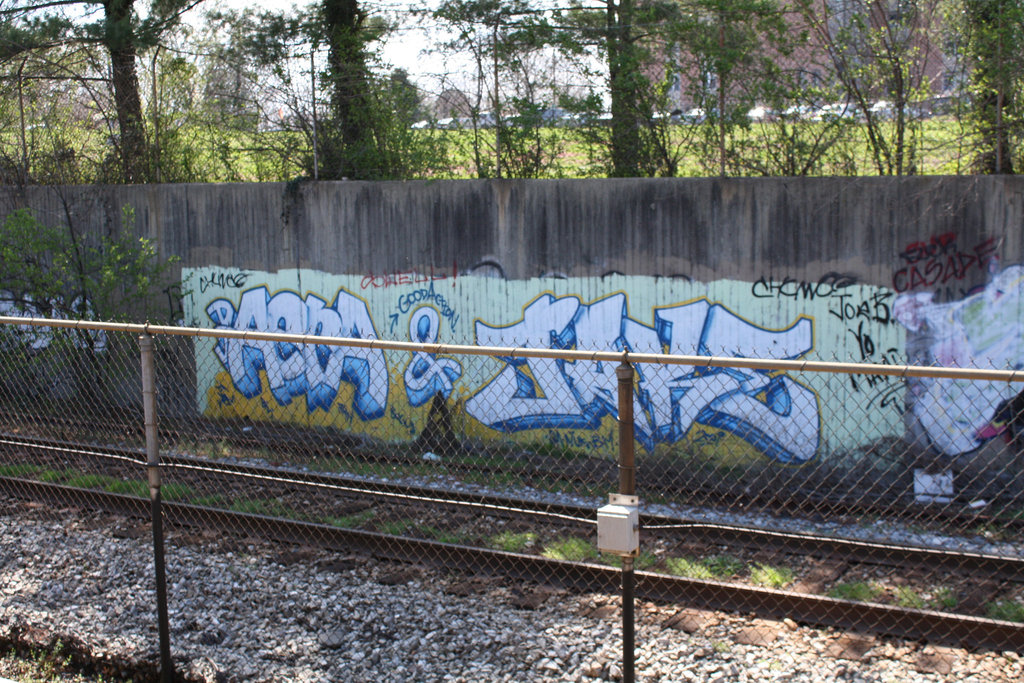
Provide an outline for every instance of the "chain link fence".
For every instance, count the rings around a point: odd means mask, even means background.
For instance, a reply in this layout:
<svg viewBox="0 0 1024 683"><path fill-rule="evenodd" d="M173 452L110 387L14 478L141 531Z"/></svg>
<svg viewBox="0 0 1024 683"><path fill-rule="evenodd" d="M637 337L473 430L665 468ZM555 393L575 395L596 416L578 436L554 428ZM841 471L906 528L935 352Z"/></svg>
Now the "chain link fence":
<svg viewBox="0 0 1024 683"><path fill-rule="evenodd" d="M158 489L166 531L178 538L272 538L297 544L366 552L381 557L617 591L622 559L597 550L594 513L620 486L622 451L634 450L641 525L640 551L632 558L638 595L703 608L726 608L809 621L949 640L938 615L957 617L966 643L995 623L1004 648L1018 648L1024 613L1024 464L1020 372L770 360L794 355L740 345L723 356L693 357L548 348L550 340L523 340L517 348L467 347L247 332L2 318L0 322L0 473L7 534L20 533L12 519L31 518L75 544L75 530L57 528L58 511L72 507L85 527L105 509L119 528L134 529ZM0 571L6 609L17 611L28 585L17 558L6 557ZM146 418L139 336L152 337L156 420ZM620 423L619 395L632 396L632 424ZM60 591L37 585L31 591L59 603ZM150 458L159 450L159 476L147 470L147 436ZM169 602L173 621L175 568L171 561Z"/></svg>

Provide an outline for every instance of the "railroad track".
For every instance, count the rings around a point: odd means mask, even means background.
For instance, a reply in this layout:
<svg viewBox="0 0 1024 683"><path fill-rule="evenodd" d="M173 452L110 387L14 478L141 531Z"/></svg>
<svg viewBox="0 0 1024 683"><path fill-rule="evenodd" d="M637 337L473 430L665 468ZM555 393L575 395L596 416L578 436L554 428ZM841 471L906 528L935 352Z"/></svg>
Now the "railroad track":
<svg viewBox="0 0 1024 683"><path fill-rule="evenodd" d="M723 511L742 512L748 509L766 509L797 516L853 517L876 516L917 524L924 520L941 521L944 525L964 529L986 525L996 525L1016 533L1024 533L1024 515L995 515L995 505L976 508L966 505L921 504L908 492L882 496L860 493L854 496L830 488L825 495L818 487L802 488L800 484L763 488L747 486L740 502L735 489L703 480L697 490L681 496L676 481L685 480L685 473L661 470L665 465L645 462L644 490L649 497L662 496L697 506L708 506ZM336 458L360 462L408 466L417 464L415 456L390 454L386 446L369 444L363 439L333 430L256 423L210 422L203 420L161 417L159 439L173 451L176 444L201 442L227 444L243 452L271 451L291 454L300 459L311 460ZM81 439L83 434L95 434L98 440L126 442L143 440L142 416L129 414L118 420L103 416L88 420L72 415L40 415L8 410L0 418L0 439L11 436L16 425L32 425L37 433L52 431L65 435L65 441ZM583 465L535 455L522 460L495 458L500 464L481 463L457 464L459 468L485 474L514 473L522 477L563 477L577 484L614 486L617 476L615 462L605 458L592 458ZM40 437L35 439L22 433L16 437L44 444L58 440ZM161 459L169 463L166 452ZM459 463L458 456L450 460Z"/></svg>
<svg viewBox="0 0 1024 683"><path fill-rule="evenodd" d="M758 552L769 548L776 552L809 555L824 559L848 560L853 557L860 563L903 568L925 568L935 570L956 570L1024 583L1024 558L838 538L816 534L776 531L731 524L712 523L679 516L641 514L641 530L656 530L722 546L742 546ZM160 464L166 469L201 473L206 477L270 482L283 486L299 486L355 495L509 515L519 515L595 523L598 503L585 505L476 492L463 492L422 485L400 484L288 467L274 467L177 455L163 455ZM78 457L103 461L112 459L145 467L145 456L137 450L4 435L0 435L0 450L19 448L50 453L70 453Z"/></svg>
<svg viewBox="0 0 1024 683"><path fill-rule="evenodd" d="M1024 625L965 615L846 600L794 591L774 590L722 581L702 580L640 570L636 590L640 598L796 620L800 622L971 646L1024 651ZM257 534L278 541L369 553L382 559L440 565L472 572L486 572L591 591L616 592L620 575L616 568L585 562L565 562L533 554L510 552L256 514L179 502L164 502L164 516L170 524L217 529L229 533ZM645 539L658 537L685 538L688 542L804 556L900 569L922 568L1013 582L1024 582L1024 559L859 541L702 522L691 519L644 515L641 521ZM595 507L473 492L454 492L428 486L392 483L301 469L209 460L183 455L164 456L162 466L169 472L187 473L213 480L236 480L444 509L472 510L480 514L566 521L583 528L594 522ZM101 509L134 516L148 516L148 499L13 477L0 477L0 489L6 496ZM5 435L0 440L0 455L33 455L38 459L67 457L140 475L145 462L141 453L135 450Z"/></svg>
<svg viewBox="0 0 1024 683"><path fill-rule="evenodd" d="M635 573L637 598L666 603L681 603L706 609L748 613L805 623L964 646L1024 652L1024 625L968 616L852 601L639 571ZM615 568L588 563L568 562L542 557L382 534L172 502L163 504L164 517L172 524L246 534L258 533L266 539L346 552L362 552L384 560L432 564L467 572L496 573L496 567L501 567L501 575L583 591L617 593L621 572ZM0 492L7 496L64 505L71 499L79 506L137 517L148 516L150 501L135 497L90 490L73 489L53 484L0 477Z"/></svg>

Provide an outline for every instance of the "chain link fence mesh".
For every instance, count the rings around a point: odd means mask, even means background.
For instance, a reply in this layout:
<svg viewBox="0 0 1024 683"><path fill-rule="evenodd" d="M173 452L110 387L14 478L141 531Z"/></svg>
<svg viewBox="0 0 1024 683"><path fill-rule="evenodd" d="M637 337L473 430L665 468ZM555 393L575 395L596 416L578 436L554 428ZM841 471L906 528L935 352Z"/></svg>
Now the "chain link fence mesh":
<svg viewBox="0 0 1024 683"><path fill-rule="evenodd" d="M540 349L528 339L516 350L387 343L351 347L309 338L154 329L158 430L166 531L180 539L213 530L225 538L265 537L430 564L565 583L565 562L590 567L581 575L614 593L620 559L597 550L594 513L619 486L616 355ZM1022 406L1011 378L970 379L938 368L926 376L881 374L877 365L811 371L736 358L689 366L641 356L632 366L636 488L641 500L641 546L635 561L638 594L703 607L726 606L780 617L796 598L823 598L806 614L859 629L880 628L848 605L864 604L1019 624L1024 621ZM85 521L100 502L92 493L112 494L144 516L149 500L137 325L87 330L6 323L0 329L0 473L5 511L56 524L58 508L74 508ZM6 558L0 588L8 598L24 589L17 559ZM549 561L537 568L526 559L539 556ZM915 633L944 640L948 633Z"/></svg>

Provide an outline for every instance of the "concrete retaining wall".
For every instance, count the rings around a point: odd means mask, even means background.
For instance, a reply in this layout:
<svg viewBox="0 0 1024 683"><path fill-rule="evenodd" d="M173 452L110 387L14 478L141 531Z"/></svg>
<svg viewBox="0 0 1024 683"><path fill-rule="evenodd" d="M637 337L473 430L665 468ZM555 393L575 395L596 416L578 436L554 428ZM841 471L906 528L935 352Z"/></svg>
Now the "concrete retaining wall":
<svg viewBox="0 0 1024 683"><path fill-rule="evenodd" d="M119 224L122 205L134 207L138 232L157 241L161 254L180 256L190 291L178 313L191 325L314 332L316 323L345 334L461 343L546 345L873 362L1024 367L1024 178L925 178L382 182L7 189L0 191L0 207L32 206L45 222L72 220L83 233L110 230ZM464 410L476 433L591 444L612 439L613 419L602 398L607 369L429 358L430 372L408 375L410 360L375 359L365 377L342 373L324 379L322 358L275 365L272 348L198 348L198 404L207 415L228 414L209 396L232 396L258 419L295 419L295 403L305 401L307 415L326 414L339 401L347 430L386 433L391 426L412 427L426 419L426 398L438 392ZM638 434L649 450L693 439L695 434L728 434L774 460L794 465L834 452L905 437L949 456L970 453L982 444L977 436L1016 387L991 383L900 382L848 377L650 373L638 384Z"/></svg>

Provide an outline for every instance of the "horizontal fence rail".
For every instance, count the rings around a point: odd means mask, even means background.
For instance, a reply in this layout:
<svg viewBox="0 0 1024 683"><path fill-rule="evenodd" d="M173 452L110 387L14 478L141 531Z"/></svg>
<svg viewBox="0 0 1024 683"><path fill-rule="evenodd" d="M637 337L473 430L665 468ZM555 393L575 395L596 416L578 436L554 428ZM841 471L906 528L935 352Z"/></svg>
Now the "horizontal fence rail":
<svg viewBox="0 0 1024 683"><path fill-rule="evenodd" d="M1024 641L1024 446L1018 369L957 368L559 348L491 347L83 321L0 317L0 492L9 497L125 510L147 499L169 531L186 535L205 525L218 534L250 534L333 548L347 538L360 551L388 558L600 590L615 590L611 575L635 571L636 596L663 602L744 612L932 640L1020 650ZM596 545L597 509L615 492L639 496L640 546L636 552L608 553ZM154 621L154 639L169 637L163 618ZM140 373L140 357L149 353L153 369Z"/></svg>
<svg viewBox="0 0 1024 683"><path fill-rule="evenodd" d="M518 358L546 358L551 359L676 365L850 374L1019 382L1024 382L1024 370L1009 370L795 360L703 356L695 355L638 353L628 351L566 350L544 348L480 346L392 341L369 338L339 337L155 325L0 316L0 325L19 325L140 335L167 336L289 343L299 345L316 345L457 355Z"/></svg>

